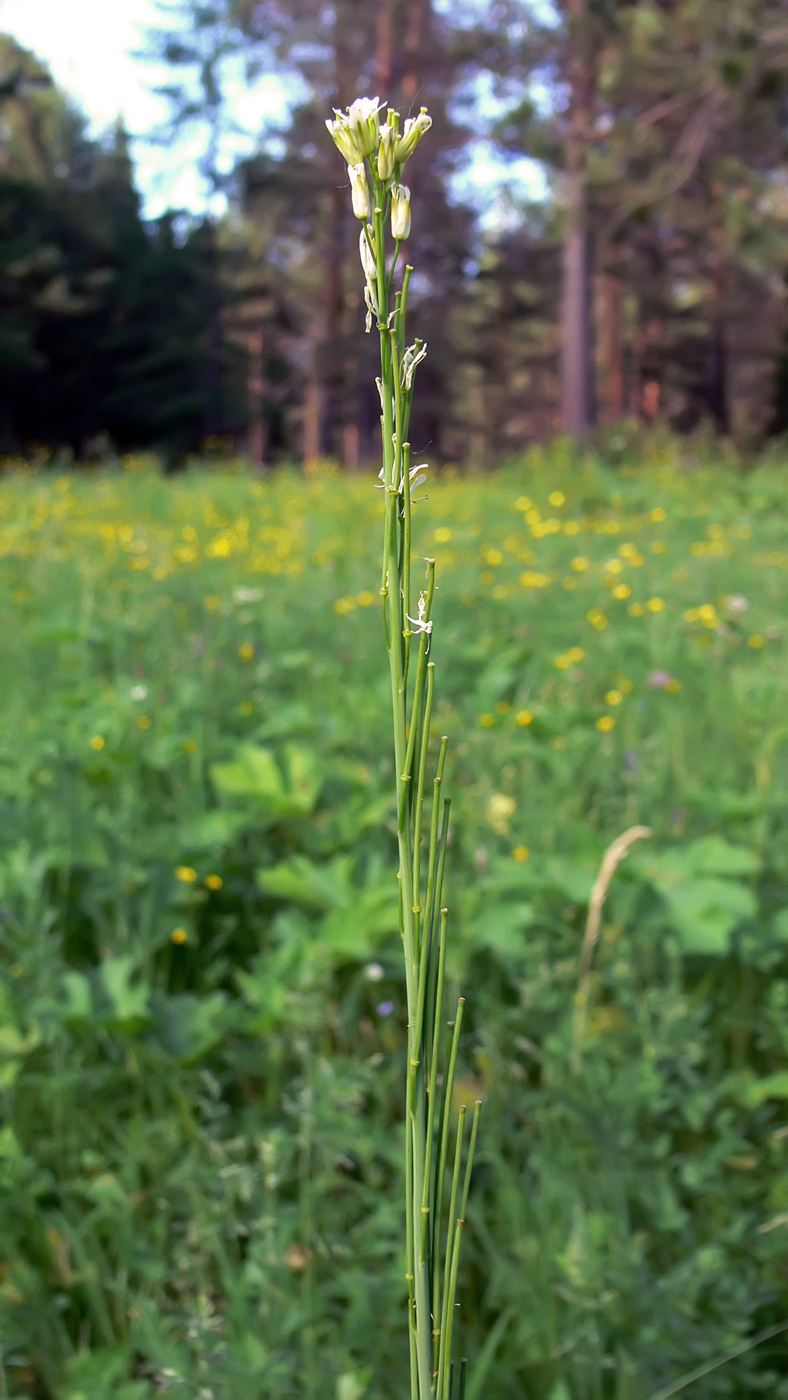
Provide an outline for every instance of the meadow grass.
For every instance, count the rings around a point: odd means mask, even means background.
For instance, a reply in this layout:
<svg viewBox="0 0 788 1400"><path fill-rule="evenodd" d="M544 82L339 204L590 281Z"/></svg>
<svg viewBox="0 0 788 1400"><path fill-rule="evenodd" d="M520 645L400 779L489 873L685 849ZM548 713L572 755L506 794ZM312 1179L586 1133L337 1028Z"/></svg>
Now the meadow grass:
<svg viewBox="0 0 788 1400"><path fill-rule="evenodd" d="M192 472L175 480L132 470L86 476L5 475L0 482L0 569L4 645L0 659L0 1092L0 1394L62 1400L296 1397L381 1400L407 1393L406 1297L400 1248L401 1087L406 1020L396 897L389 700L379 615L381 497L365 478ZM785 597L787 484L779 462L750 473L681 468L671 447L622 472L558 446L489 478L440 478L413 514L416 550L438 559L433 654L442 668L432 747L449 734L453 809L446 875L456 931L446 982L470 989L455 1102L483 1099L485 1127L470 1202L460 1298L470 1400L642 1400L788 1316L783 1259L788 1212L788 908ZM692 1396L787 1394L785 1338L779 1335L693 1382ZM614 873L584 981L581 1023L577 995L589 896L606 847L638 823L651 830Z"/></svg>

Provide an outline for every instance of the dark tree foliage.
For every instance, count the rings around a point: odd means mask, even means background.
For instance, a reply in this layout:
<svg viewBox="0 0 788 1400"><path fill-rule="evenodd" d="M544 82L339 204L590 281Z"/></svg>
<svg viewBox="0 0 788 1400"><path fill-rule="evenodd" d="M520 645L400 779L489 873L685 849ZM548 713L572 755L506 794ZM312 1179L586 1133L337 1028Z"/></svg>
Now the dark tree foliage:
<svg viewBox="0 0 788 1400"><path fill-rule="evenodd" d="M785 301L788 230L788 36L782 0L588 0L375 0L161 0L144 50L163 70L158 89L169 114L156 138L176 146L187 135L207 201L201 219L173 211L153 225L142 218L125 132L96 141L35 57L0 35L0 447L9 453L35 441L76 450L107 434L118 449L154 446L174 461L211 439L231 443L257 464L329 456L351 469L377 457L379 429L372 343L365 331L356 226L346 196L345 171L323 127L329 109L375 93L408 113L428 105L435 125L407 171L414 193L414 224L407 255L420 270L410 292L415 328L429 345L412 432L414 452L484 468L562 428L576 435L629 418L690 430L706 419L747 445L787 426ZM515 196L487 210L481 191L459 200L455 175L487 139L501 162L527 155L546 173L546 196L531 202ZM239 88L274 81L283 94L281 110L258 132L239 126Z"/></svg>

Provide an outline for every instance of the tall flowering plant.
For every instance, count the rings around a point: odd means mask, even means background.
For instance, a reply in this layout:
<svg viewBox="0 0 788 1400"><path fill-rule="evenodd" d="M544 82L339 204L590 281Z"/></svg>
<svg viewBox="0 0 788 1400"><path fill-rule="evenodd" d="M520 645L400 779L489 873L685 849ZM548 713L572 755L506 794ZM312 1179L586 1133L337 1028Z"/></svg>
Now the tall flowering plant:
<svg viewBox="0 0 788 1400"><path fill-rule="evenodd" d="M406 1275L409 1304L411 1400L461 1400L465 1385L465 1362L456 1368L452 1360L452 1338L461 1243L480 1109L477 1101L468 1131L466 1106L460 1105L454 1122L453 1098L464 1001L460 999L453 1020L445 1021L444 1003L447 915L443 895L450 801L441 795L448 739L441 738L429 802L427 792L435 666L430 656L436 561L428 559L425 585L416 596L412 581L412 517L415 493L426 478L426 465L412 465L408 435L416 372L427 351L421 339L407 343L406 322L411 266L398 277L400 254L411 227L411 192L401 179L405 165L432 124L426 109L401 124L399 112L388 109L383 123L379 99L361 98L326 124L347 165L353 211L361 226L359 241L369 332L375 324L380 337L380 394L383 461L380 476L385 501L381 593L392 693L401 929L404 952L408 1020L405 1101Z"/></svg>

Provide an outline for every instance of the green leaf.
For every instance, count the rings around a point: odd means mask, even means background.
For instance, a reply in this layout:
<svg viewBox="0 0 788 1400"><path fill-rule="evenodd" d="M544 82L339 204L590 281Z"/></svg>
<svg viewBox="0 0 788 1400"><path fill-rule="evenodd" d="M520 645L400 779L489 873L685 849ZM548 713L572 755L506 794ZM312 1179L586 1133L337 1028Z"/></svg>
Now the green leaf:
<svg viewBox="0 0 788 1400"><path fill-rule="evenodd" d="M382 939L399 930L399 910L396 889L391 882L387 882L355 893L344 906L330 913L319 925L319 937L340 956L355 959L365 958L377 947Z"/></svg>
<svg viewBox="0 0 788 1400"><path fill-rule="evenodd" d="M341 855L319 866L304 856L295 856L272 869L257 871L258 884L264 892L326 916L319 925L317 935L322 943L340 956L354 958L366 957L383 937L399 929L399 914L396 887L385 875L360 888L353 881L353 857Z"/></svg>
<svg viewBox="0 0 788 1400"><path fill-rule="evenodd" d="M727 1085L730 1093L746 1109L757 1109L770 1099L788 1099L788 1071L782 1070L760 1079L758 1079L748 1071L728 1077Z"/></svg>
<svg viewBox="0 0 788 1400"><path fill-rule="evenodd" d="M489 904L485 902L472 923L470 931L474 947L488 949L504 959L522 957L524 950L524 934L536 917L533 905L526 903L504 902Z"/></svg>
<svg viewBox="0 0 788 1400"><path fill-rule="evenodd" d="M227 809L216 809L205 813L184 824L179 833L179 840L182 850L199 851L221 850L232 842L241 830L250 823L248 813Z"/></svg>
<svg viewBox="0 0 788 1400"><path fill-rule="evenodd" d="M214 764L210 770L213 783L219 792L227 796L252 800L272 819L305 816L313 811L320 794L323 779L315 755L309 750L291 744L283 747L281 767L271 750L248 744L240 747L235 762Z"/></svg>
<svg viewBox="0 0 788 1400"><path fill-rule="evenodd" d="M62 1006L63 1019L69 1022L85 1022L90 1020L92 1013L92 994L90 980L82 974L74 972L66 972L63 977L63 988L65 996Z"/></svg>
<svg viewBox="0 0 788 1400"><path fill-rule="evenodd" d="M245 744L239 749L237 758L234 762L212 764L210 770L211 778L216 788L224 794L235 797L252 797L268 805L277 806L284 800L284 780L271 750Z"/></svg>
<svg viewBox="0 0 788 1400"><path fill-rule="evenodd" d="M758 855L744 847L734 845L717 836L712 835L660 853L642 856L637 864L650 878L665 884L675 884L698 876L717 875L729 878L756 874L762 865Z"/></svg>
<svg viewBox="0 0 788 1400"><path fill-rule="evenodd" d="M108 958L102 963L98 978L100 986L110 1004L113 1020L125 1027L132 1025L143 1025L148 1019L149 1014L148 1009L150 989L146 983L133 984L132 979L137 969L134 959L128 956Z"/></svg>
<svg viewBox="0 0 788 1400"><path fill-rule="evenodd" d="M182 1064L187 1065L198 1061L221 1041L224 1031L225 996L218 992L202 998L187 994L163 998L157 1003L155 1031L156 1037L165 1050Z"/></svg>
<svg viewBox="0 0 788 1400"><path fill-rule="evenodd" d="M67 1376L64 1386L57 1391L58 1400L146 1400L154 1393L147 1382L129 1380L130 1358L125 1350L99 1350L91 1353L79 1353L67 1363Z"/></svg>
<svg viewBox="0 0 788 1400"><path fill-rule="evenodd" d="M320 866L304 856L298 855L272 868L257 871L258 886L266 893L316 911L324 911L347 903L350 895L351 881L352 857L344 854Z"/></svg>
<svg viewBox="0 0 788 1400"><path fill-rule="evenodd" d="M741 922L754 917L757 912L757 903L752 891L735 881L709 878L688 881L676 888L664 891L674 924L686 952L719 956L725 955L729 949L731 935Z"/></svg>

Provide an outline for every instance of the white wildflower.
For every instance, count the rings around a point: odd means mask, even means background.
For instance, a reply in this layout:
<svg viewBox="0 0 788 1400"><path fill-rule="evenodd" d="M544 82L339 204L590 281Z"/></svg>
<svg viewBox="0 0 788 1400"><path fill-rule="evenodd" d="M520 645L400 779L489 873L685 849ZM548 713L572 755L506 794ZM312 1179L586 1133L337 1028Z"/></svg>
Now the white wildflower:
<svg viewBox="0 0 788 1400"><path fill-rule="evenodd" d="M403 134L398 143L395 156L397 164L402 165L408 160L415 150L424 134L432 127L432 120L429 116L426 108L422 108L417 118L406 119Z"/></svg>
<svg viewBox="0 0 788 1400"><path fill-rule="evenodd" d="M406 614L407 620L412 626L417 634L422 633L430 635L433 629L433 624L431 620L426 621L426 595L421 591L418 606L418 617L415 619Z"/></svg>
<svg viewBox="0 0 788 1400"><path fill-rule="evenodd" d="M347 125L352 140L362 158L373 154L378 146L380 123L379 111L381 106L380 98L357 98L347 110Z"/></svg>
<svg viewBox="0 0 788 1400"><path fill-rule="evenodd" d="M362 155L355 145L348 127L347 118L335 109L335 120L326 120L326 126L334 142L348 165L353 166L360 162Z"/></svg>
<svg viewBox="0 0 788 1400"><path fill-rule="evenodd" d="M377 276L377 268L374 247L374 242L365 227L360 231L359 243L360 257L366 281L374 284Z"/></svg>
<svg viewBox="0 0 788 1400"><path fill-rule="evenodd" d="M146 699L149 692L148 687L142 684L137 684L130 691L130 698L136 702L140 702Z"/></svg>
<svg viewBox="0 0 788 1400"><path fill-rule="evenodd" d="M392 187L391 222L393 238L397 241L403 241L409 237L411 225L410 189L400 184Z"/></svg>
<svg viewBox="0 0 788 1400"><path fill-rule="evenodd" d="M361 220L367 220L370 215L370 206L369 191L364 164L362 162L353 166L348 166L348 173L350 178L353 210L355 217Z"/></svg>
<svg viewBox="0 0 788 1400"><path fill-rule="evenodd" d="M396 158L396 149L399 138L399 134L394 124L390 120L380 128L380 142L377 161L377 170L379 178L384 181L388 181L394 173Z"/></svg>
<svg viewBox="0 0 788 1400"><path fill-rule="evenodd" d="M425 359L427 352L426 343L417 340L414 344L406 349L401 364L401 384L407 390L412 389L413 377L417 366Z"/></svg>

